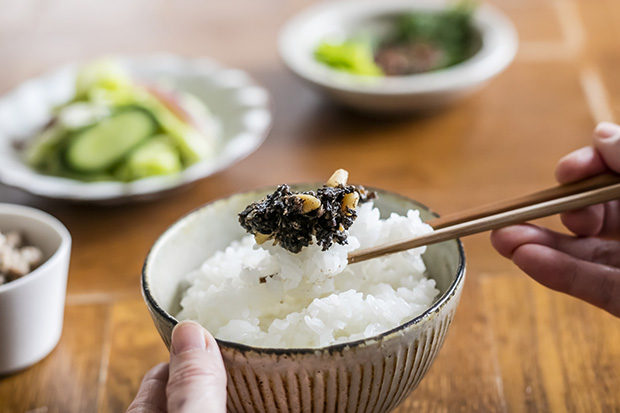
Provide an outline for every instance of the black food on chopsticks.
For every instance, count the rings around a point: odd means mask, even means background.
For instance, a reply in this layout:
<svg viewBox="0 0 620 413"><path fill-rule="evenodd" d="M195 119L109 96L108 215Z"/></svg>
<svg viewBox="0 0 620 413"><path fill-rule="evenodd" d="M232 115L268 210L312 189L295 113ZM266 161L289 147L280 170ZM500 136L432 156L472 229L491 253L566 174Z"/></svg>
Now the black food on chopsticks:
<svg viewBox="0 0 620 413"><path fill-rule="evenodd" d="M254 235L258 245L270 240L293 253L297 253L315 241L326 251L333 243L346 244L347 235L346 231L353 223L357 217L356 208L359 202L364 202L377 196L374 192L370 192L361 186L347 185L348 172L340 168L330 178L325 185L315 191L295 192L286 184L280 185L275 192L248 206L239 215L240 224L248 232Z"/></svg>

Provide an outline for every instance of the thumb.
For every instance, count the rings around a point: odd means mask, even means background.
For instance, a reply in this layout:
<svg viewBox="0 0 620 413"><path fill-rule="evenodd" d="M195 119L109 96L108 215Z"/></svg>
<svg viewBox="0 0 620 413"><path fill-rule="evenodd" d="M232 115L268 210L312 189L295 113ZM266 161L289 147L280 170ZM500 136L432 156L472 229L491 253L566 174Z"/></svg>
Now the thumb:
<svg viewBox="0 0 620 413"><path fill-rule="evenodd" d="M226 374L222 358L217 343L211 334L198 324L192 321L183 321L174 328L172 334L168 384L166 389L168 404L168 412L173 413L182 412L186 413L197 412L226 412Z"/></svg>
<svg viewBox="0 0 620 413"><path fill-rule="evenodd" d="M601 122L596 126L594 134L594 145L600 154L607 166L616 172L620 173L620 126L610 122Z"/></svg>

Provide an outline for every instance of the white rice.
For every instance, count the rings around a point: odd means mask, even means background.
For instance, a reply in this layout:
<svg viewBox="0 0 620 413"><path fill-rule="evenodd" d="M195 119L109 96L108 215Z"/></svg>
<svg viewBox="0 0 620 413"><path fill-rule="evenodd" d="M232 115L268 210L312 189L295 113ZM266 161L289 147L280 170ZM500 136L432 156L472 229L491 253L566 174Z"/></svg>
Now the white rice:
<svg viewBox="0 0 620 413"><path fill-rule="evenodd" d="M421 257L424 247L352 265L347 267L347 254L351 251L430 232L432 228L421 221L418 211L410 210L405 217L393 213L387 220L380 219L378 210L369 202L358 206L358 218L350 228L347 245L334 245L324 253L315 243L296 254L289 253L279 246L267 245L257 246L252 236L248 235L206 260L200 268L188 274L186 278L189 287L184 294L178 319L192 319L198 321L213 333L217 338L259 347L286 348L314 348L371 337L400 325L425 311L433 302L439 291L435 287L435 281L425 276L425 266Z"/></svg>

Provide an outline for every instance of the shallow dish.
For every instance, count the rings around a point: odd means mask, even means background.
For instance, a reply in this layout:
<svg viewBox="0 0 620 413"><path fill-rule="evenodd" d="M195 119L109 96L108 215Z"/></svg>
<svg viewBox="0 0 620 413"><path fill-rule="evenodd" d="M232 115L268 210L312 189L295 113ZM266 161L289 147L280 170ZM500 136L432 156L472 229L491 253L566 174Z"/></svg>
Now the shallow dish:
<svg viewBox="0 0 620 413"><path fill-rule="evenodd" d="M279 52L285 64L303 80L340 104L363 112L386 113L402 113L437 109L454 102L474 92L507 67L515 57L518 41L514 26L499 10L488 4L479 5L473 16L473 25L479 33L482 43L480 49L468 60L445 69L413 75L388 77L358 76L335 70L317 61L313 54L318 42L330 38L346 38L361 31L380 34L385 28L385 20L394 16L417 11L439 11L455 3L445 0L347 0L322 3L304 11L289 21L279 34Z"/></svg>
<svg viewBox="0 0 620 413"><path fill-rule="evenodd" d="M440 294L432 306L421 315L398 327L371 338L320 348L275 349L253 347L218 339L228 374L228 410L232 412L277 411L389 411L395 407L418 385L441 348L459 301L465 276L465 257L460 241L451 241L428 247L424 257L430 275L437 283ZM263 191L243 193L205 205L182 218L174 224L157 240L146 258L142 275L142 293L156 328L169 348L172 329L179 322L174 316L180 309L179 303L183 288L181 280L186 273L198 267L209 256L246 234L237 221L237 214L247 205L276 189L270 188ZM394 211L402 215L410 208L419 209L424 220L434 216L430 210L414 201L383 191L378 191L379 197L375 202L385 216Z"/></svg>
<svg viewBox="0 0 620 413"><path fill-rule="evenodd" d="M113 203L149 199L177 187L189 184L230 166L255 151L265 139L272 122L270 97L267 91L258 85L243 71L224 67L209 58L183 58L166 53L141 57L119 57L120 61L136 79L147 81L163 80L177 89L189 91L203 101L211 110L219 130L221 141L213 158L197 163L177 174L145 178L131 182L108 181L104 182L86 182L65 178L43 175L24 163L14 145L15 141L27 139L49 120L51 108L69 100L74 94L74 81L78 63L72 64L26 82L0 99L0 181L7 185L17 187L34 194L46 197L86 202Z"/></svg>

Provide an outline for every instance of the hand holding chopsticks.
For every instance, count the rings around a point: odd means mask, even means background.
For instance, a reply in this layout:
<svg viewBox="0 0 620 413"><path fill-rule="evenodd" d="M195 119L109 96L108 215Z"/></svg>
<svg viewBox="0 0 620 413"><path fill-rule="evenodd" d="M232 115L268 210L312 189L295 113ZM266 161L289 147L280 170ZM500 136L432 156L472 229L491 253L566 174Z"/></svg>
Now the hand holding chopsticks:
<svg viewBox="0 0 620 413"><path fill-rule="evenodd" d="M469 211L427 222L436 230L431 233L407 240L395 242L350 253L348 258L350 264L422 246L470 235L532 220L609 201L620 198L620 175L614 174L606 174L572 184L562 185L519 198L473 209Z"/></svg>

